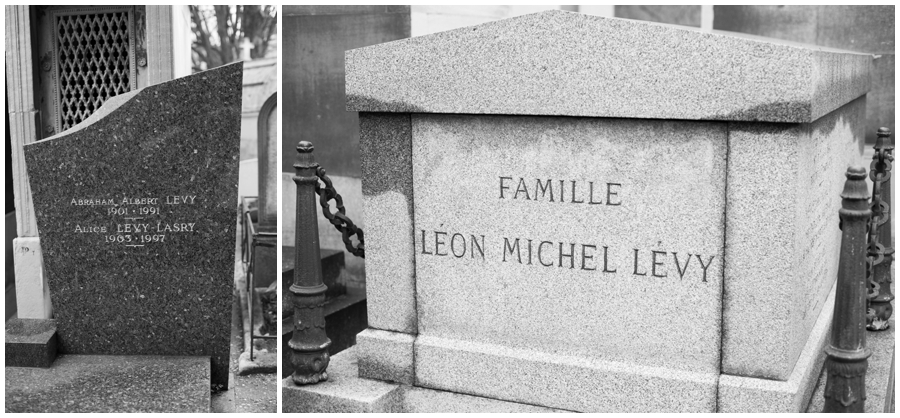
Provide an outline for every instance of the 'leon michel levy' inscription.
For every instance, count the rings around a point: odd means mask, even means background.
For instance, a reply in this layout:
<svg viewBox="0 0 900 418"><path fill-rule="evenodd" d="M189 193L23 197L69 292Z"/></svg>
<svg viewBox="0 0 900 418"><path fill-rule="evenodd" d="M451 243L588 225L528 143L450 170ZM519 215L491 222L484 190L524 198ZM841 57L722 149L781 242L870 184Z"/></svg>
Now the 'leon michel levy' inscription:
<svg viewBox="0 0 900 418"><path fill-rule="evenodd" d="M600 242L593 243L559 242L534 238L518 237L492 237L486 246L486 236L482 234L420 229L417 238L417 246L423 256L448 257L486 261L486 252L491 259L537 267L564 268L586 271L598 271L605 275L618 273L619 269L612 260L611 252L618 251ZM499 199L519 199L547 204L575 204L621 206L621 183L568 180L514 178L510 176L499 176ZM629 252L634 255L627 267L632 276L648 276L658 278L676 277L680 280L696 278L707 283L707 271L715 257L687 252L632 248ZM509 185L519 183L514 189ZM529 184L535 185L529 191Z"/></svg>
<svg viewBox="0 0 900 418"><path fill-rule="evenodd" d="M162 197L147 197L71 198L70 205L87 210L95 210L109 217L109 222L87 224L75 223L74 233L93 233L102 236L101 242L121 245L132 248L143 247L151 243L165 243L168 236L170 243L172 234L193 233L198 224L195 220L162 220L162 215L174 212L176 205L194 205L199 203L196 195L169 195Z"/></svg>

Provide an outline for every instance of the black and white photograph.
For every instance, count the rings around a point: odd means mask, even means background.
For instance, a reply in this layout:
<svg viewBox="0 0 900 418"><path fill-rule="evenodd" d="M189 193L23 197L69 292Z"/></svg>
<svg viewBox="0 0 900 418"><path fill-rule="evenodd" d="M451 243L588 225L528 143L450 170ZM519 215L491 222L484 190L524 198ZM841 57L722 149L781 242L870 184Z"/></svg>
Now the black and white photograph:
<svg viewBox="0 0 900 418"><path fill-rule="evenodd" d="M283 232L295 258L293 281L282 293L292 299L283 333L291 363L282 367L281 412L886 412L894 410L891 178L894 119L894 6L398 6L283 5ZM365 312L355 313L353 289L364 288Z"/></svg>
<svg viewBox="0 0 900 418"><path fill-rule="evenodd" d="M6 50L6 253L5 412L277 412L277 283L277 178L273 173L277 144L277 6L5 6Z"/></svg>
<svg viewBox="0 0 900 418"><path fill-rule="evenodd" d="M6 263L3 411L7 413L235 413L239 414L396 413L895 413L894 223L892 212L895 112L895 5L371 5L279 3L268 5L5 5Z"/></svg>

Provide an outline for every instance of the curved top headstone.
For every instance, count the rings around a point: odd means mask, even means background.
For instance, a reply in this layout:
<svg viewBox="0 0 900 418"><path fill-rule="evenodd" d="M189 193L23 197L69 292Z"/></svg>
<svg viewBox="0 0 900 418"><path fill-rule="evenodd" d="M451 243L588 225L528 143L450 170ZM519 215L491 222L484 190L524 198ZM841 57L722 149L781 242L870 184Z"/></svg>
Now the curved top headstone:
<svg viewBox="0 0 900 418"><path fill-rule="evenodd" d="M704 32L690 28L630 20L600 17L555 10L346 51L346 89L347 111L418 113L541 115L804 123L812 121L869 92L872 55L723 32Z"/></svg>
<svg viewBox="0 0 900 418"><path fill-rule="evenodd" d="M209 356L212 360L212 383L227 385L237 217L237 192L240 146L242 63L236 63L116 96L80 124L53 137L23 146L39 234L45 276L48 282L61 352L77 354L125 354Z"/></svg>

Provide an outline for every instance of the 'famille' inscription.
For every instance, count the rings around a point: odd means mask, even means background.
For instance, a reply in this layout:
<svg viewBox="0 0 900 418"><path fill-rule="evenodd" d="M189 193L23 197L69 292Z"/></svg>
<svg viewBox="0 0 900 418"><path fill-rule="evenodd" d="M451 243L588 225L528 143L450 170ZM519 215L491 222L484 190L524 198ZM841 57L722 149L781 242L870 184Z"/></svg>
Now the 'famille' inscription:
<svg viewBox="0 0 900 418"><path fill-rule="evenodd" d="M531 179L507 177L501 176L499 180L499 199L517 199L579 204L620 206L622 202L619 196L622 184L609 182L605 183L589 181L542 179ZM516 185L514 191L512 185Z"/></svg>
<svg viewBox="0 0 900 418"><path fill-rule="evenodd" d="M196 222L163 222L155 219L162 215L164 208L179 205L193 205L197 203L197 195L176 196L172 195L161 197L85 198L72 198L69 204L73 206L95 208L102 208L104 214L112 219L113 224L100 224L90 225L76 224L73 233L91 233L103 236L103 242L128 247L143 247L150 243L165 243L168 235L174 233L190 233L195 232Z"/></svg>

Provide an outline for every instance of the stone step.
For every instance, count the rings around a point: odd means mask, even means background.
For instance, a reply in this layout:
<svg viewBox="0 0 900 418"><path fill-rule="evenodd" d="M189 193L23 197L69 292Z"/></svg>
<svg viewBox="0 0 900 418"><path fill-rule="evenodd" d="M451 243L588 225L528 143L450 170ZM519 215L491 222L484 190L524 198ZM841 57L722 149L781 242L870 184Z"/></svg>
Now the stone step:
<svg viewBox="0 0 900 418"><path fill-rule="evenodd" d="M41 367L46 368L52 365L57 356L58 344L56 321L51 319L36 319L14 318L6 321L5 340L5 367Z"/></svg>
<svg viewBox="0 0 900 418"><path fill-rule="evenodd" d="M211 361L209 357L163 356L65 355L59 356L50 368L5 367L5 412L42 412L46 413L85 412L210 412L210 385Z"/></svg>
<svg viewBox="0 0 900 418"><path fill-rule="evenodd" d="M410 386L358 377L357 354L354 346L332 357L328 369L328 380L314 385L297 386L289 376L282 381L282 411L301 413L358 413L362 412L415 413L444 412L458 413L479 412L510 412L517 413L568 412L543 407L491 399L463 394Z"/></svg>
<svg viewBox="0 0 900 418"><path fill-rule="evenodd" d="M868 367L866 375L866 390L865 413L880 413L893 409L893 365L895 353L895 321L891 318L889 330L877 332L866 332L867 345L873 352L868 361ZM815 413L821 412L824 407L824 391L828 371L823 368L806 412Z"/></svg>

